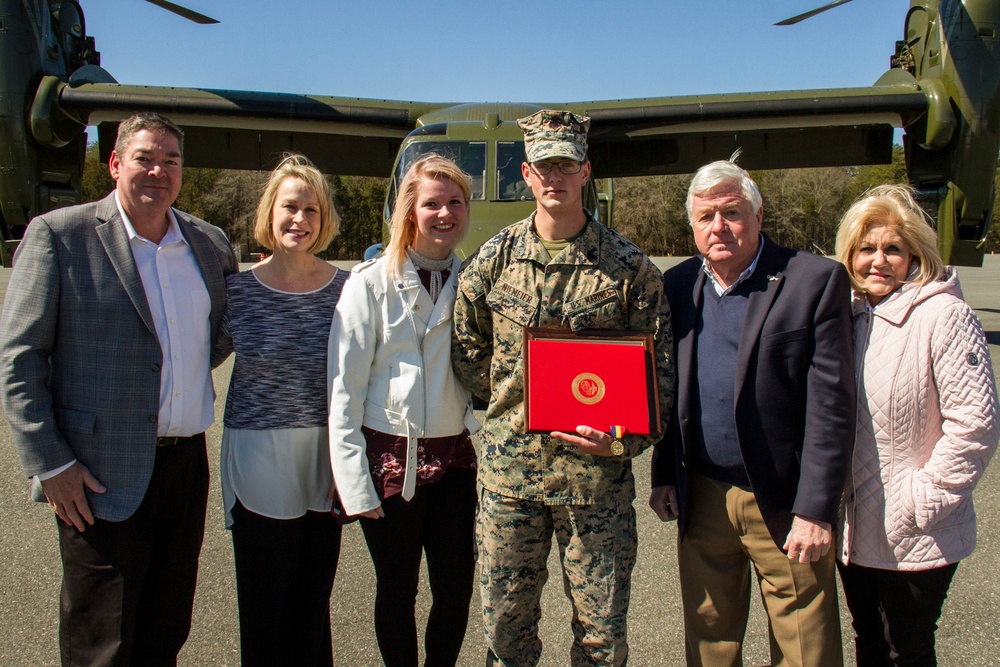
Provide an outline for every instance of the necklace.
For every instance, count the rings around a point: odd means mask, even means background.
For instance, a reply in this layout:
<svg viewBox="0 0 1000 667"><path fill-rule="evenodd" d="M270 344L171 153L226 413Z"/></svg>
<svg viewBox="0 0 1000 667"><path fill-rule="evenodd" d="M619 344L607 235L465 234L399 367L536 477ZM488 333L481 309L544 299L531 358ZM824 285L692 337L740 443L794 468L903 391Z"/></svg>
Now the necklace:
<svg viewBox="0 0 1000 667"><path fill-rule="evenodd" d="M411 246L406 249L407 254L417 267L432 271L441 271L451 267L454 255L450 255L446 258L438 260L427 257L419 253Z"/></svg>
<svg viewBox="0 0 1000 667"><path fill-rule="evenodd" d="M427 257L419 253L411 247L407 247L406 251L411 260L418 269L422 269L430 272L430 286L429 291L432 301L436 303L443 286L443 282L442 271L451 267L452 263L452 255L444 259L438 260Z"/></svg>

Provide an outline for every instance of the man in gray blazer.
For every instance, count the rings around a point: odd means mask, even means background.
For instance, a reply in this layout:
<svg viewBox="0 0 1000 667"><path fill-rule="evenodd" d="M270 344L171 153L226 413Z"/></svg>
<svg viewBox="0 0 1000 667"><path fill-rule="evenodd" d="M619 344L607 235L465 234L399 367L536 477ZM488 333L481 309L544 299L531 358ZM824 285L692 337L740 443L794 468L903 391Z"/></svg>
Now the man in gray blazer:
<svg viewBox="0 0 1000 667"><path fill-rule="evenodd" d="M208 473L204 431L215 417L209 352L226 303L225 275L238 269L233 252L222 230L172 208L181 184L183 134L170 120L155 114L138 114L122 122L109 167L117 189L102 201L53 211L32 220L18 249L0 321L0 392L24 472L33 480L35 499L48 501L56 513L64 571L60 610L60 646L63 665L172 665L189 632L198 560L204 531Z"/></svg>

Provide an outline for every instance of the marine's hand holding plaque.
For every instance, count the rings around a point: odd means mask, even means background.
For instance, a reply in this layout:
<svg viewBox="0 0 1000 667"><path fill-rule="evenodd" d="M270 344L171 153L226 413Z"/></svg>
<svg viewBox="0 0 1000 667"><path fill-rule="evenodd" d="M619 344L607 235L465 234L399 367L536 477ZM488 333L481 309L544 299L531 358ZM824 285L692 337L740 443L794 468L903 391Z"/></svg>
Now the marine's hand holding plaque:
<svg viewBox="0 0 1000 667"><path fill-rule="evenodd" d="M588 426L581 425L576 427L576 434L559 431L551 431L551 436L574 445L578 448L581 453L597 456L619 456L622 452L616 454L613 447L614 443L621 442L609 434Z"/></svg>

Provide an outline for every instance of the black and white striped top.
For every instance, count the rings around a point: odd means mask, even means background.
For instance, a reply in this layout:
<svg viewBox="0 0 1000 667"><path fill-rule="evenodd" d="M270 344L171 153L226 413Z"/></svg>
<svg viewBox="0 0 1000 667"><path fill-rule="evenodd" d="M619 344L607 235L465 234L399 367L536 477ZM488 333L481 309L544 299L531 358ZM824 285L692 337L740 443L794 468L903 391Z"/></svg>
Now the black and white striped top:
<svg viewBox="0 0 1000 667"><path fill-rule="evenodd" d="M350 272L339 269L324 287L311 292L293 293L279 291L261 284L252 270L227 276L227 307L219 331L216 356L235 350L236 356L225 409L224 424L229 428L258 430L326 426L328 422L327 387L327 356L329 333L336 304Z"/></svg>

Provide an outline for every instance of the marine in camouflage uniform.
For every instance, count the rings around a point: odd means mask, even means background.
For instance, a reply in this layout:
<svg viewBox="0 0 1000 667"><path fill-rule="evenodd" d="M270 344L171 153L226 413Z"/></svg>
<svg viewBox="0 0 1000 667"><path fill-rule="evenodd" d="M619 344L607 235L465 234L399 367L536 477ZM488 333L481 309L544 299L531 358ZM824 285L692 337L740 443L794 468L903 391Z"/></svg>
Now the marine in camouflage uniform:
<svg viewBox="0 0 1000 667"><path fill-rule="evenodd" d="M541 643L537 635L541 590L547 578L546 562L554 531L559 545L566 592L573 606L572 665L623 665L628 654L626 618L637 545L631 460L656 441L654 436L625 435L621 439L624 451L616 457L607 448L611 435L591 432L592 450L546 434L525 433L522 343L524 326L549 326L574 330L607 329L654 332L661 409L664 426L673 402L674 373L672 334L661 274L639 247L594 220L579 207L583 227L552 256L535 228L547 205L559 208L536 193L540 209L527 219L509 227L483 245L461 270L456 307L453 361L457 376L474 394L489 401L480 450L481 505L477 525L481 592L488 651L486 664L535 665L540 660ZM519 122L526 131L526 152L531 163L556 157L585 162L578 139L585 134L587 120L566 112L542 112Z"/></svg>

